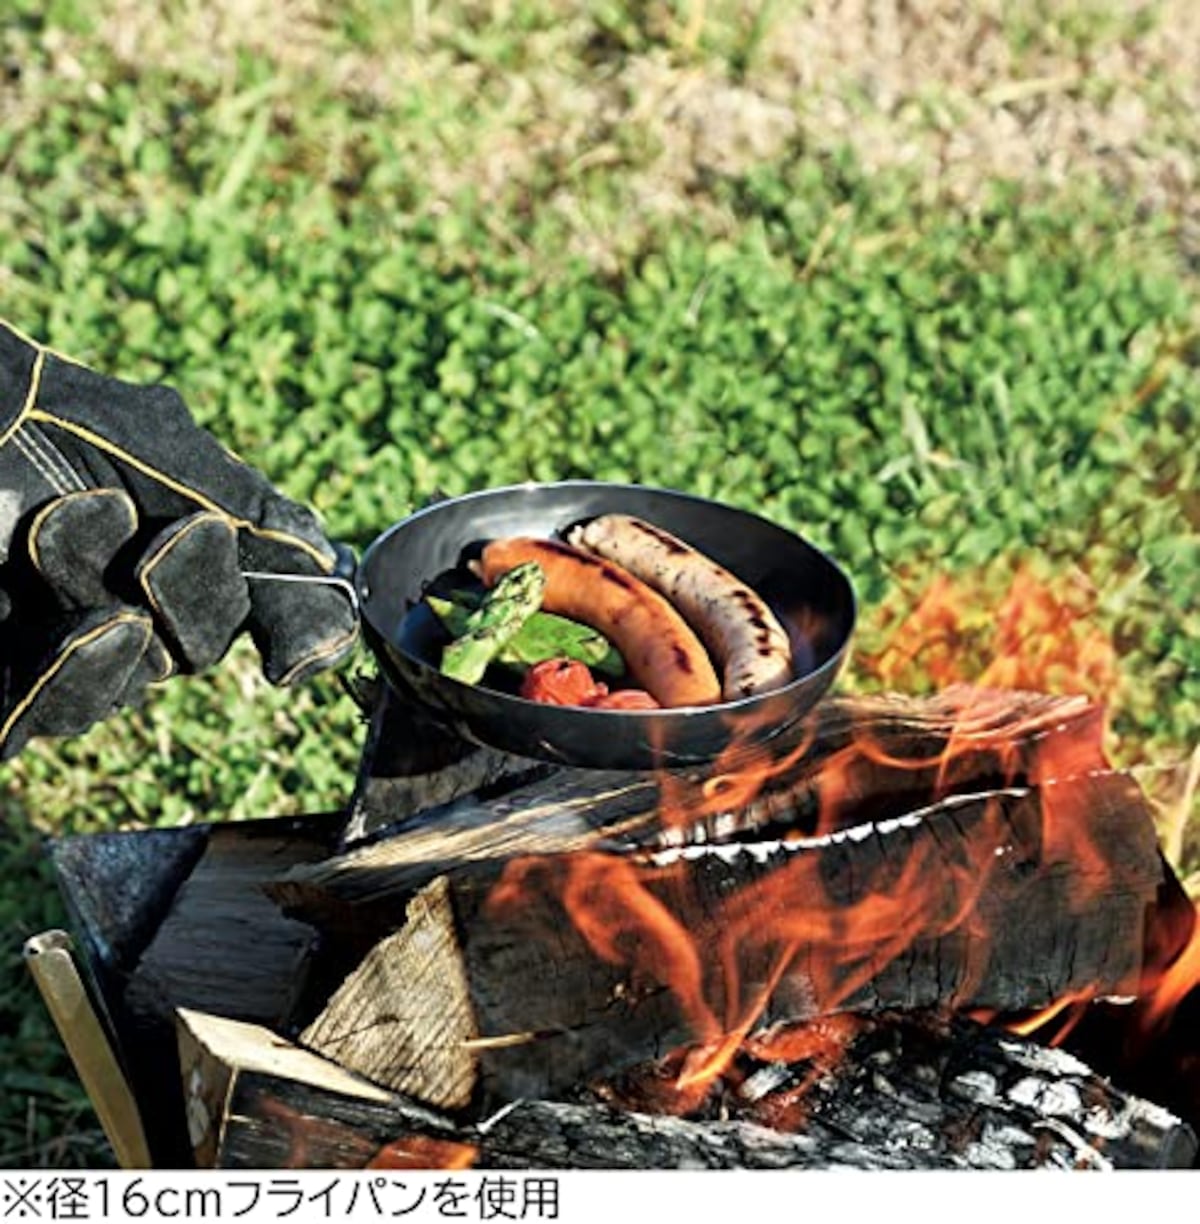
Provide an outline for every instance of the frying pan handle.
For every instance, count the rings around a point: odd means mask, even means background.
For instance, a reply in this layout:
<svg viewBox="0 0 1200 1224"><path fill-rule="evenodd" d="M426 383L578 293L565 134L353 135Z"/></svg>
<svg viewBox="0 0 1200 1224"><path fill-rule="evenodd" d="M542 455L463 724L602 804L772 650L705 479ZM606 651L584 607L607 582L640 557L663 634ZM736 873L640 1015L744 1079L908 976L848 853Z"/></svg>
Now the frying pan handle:
<svg viewBox="0 0 1200 1224"><path fill-rule="evenodd" d="M334 569L328 575L316 575L262 571L242 571L242 577L248 580L304 583L339 587L350 601L356 615L360 615L361 611L356 580L357 570L357 560L353 550L345 543L333 543L336 559Z"/></svg>

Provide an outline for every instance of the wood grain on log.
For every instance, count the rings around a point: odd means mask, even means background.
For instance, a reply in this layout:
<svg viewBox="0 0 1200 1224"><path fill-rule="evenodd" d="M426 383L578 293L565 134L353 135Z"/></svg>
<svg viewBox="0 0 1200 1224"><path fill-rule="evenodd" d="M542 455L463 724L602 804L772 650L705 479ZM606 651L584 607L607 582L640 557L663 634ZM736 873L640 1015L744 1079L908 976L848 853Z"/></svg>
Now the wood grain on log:
<svg viewBox="0 0 1200 1224"><path fill-rule="evenodd" d="M330 849L323 836L313 836L286 824L267 829L245 824L212 827L203 856L179 890L170 909L132 975L126 994L126 1006L136 1015L150 1015L170 1020L177 1006L216 1011L231 1018L276 1025L286 1020L300 993L316 933L309 925L283 916L261 891L263 880L295 864L319 861Z"/></svg>
<svg viewBox="0 0 1200 1224"><path fill-rule="evenodd" d="M284 917L261 891L261 881L289 865L315 861L330 853L341 822L317 817L298 820L270 820L209 827L203 856L176 893L170 909L130 977L116 1018L137 1096L142 1108L156 1165L177 1166L189 1157L178 1085L174 1016L177 1006L217 1012L232 1019L283 1026L302 989L316 933L309 925Z"/></svg>
<svg viewBox="0 0 1200 1224"><path fill-rule="evenodd" d="M436 880L410 902L405 926L379 943L335 993L322 1013L302 1033L300 1039L306 1046L371 1079L439 1107L461 1108L470 1101L476 1079L469 1044L477 1035L466 978L455 932L447 881Z"/></svg>
<svg viewBox="0 0 1200 1224"><path fill-rule="evenodd" d="M198 1165L259 1168L362 1168L381 1146L380 1134L395 1143L412 1136L425 1157L438 1152L437 1141L454 1142L449 1120L355 1076L340 1067L281 1038L265 1028L181 1008L176 1019L188 1130ZM440 1149L444 1157L453 1149Z"/></svg>

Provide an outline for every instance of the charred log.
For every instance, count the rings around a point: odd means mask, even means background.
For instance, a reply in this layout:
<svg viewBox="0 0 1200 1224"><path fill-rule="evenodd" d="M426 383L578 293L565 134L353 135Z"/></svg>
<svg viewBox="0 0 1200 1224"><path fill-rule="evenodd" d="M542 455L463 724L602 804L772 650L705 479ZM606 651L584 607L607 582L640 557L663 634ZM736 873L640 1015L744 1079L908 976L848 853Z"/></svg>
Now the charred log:
<svg viewBox="0 0 1200 1224"><path fill-rule="evenodd" d="M741 1116L719 1120L683 1119L587 1102L521 1101L476 1124L462 1124L371 1085L259 1028L184 1013L180 1018L181 1057L200 1162L247 1168L809 1168L903 1169L1069 1167L1182 1167L1195 1156L1195 1136L1165 1111L1116 1091L1073 1058L973 1026L880 1020L850 1047L842 1064L812 1091L802 1130L790 1133L759 1124L745 1100ZM771 1066L784 1080L804 1075L804 1066Z"/></svg>
<svg viewBox="0 0 1200 1224"><path fill-rule="evenodd" d="M1190 1126L1164 1108L1117 1088L1072 1054L959 1018L916 1013L843 1019L839 1033L808 1036L804 1029L780 1032L762 1043L758 1058L743 1053L708 1091L703 1106L691 1112L808 1134L837 1134L884 1162L917 1160L927 1168L1190 1168L1197 1155L1197 1136ZM655 1068L639 1068L614 1084L593 1086L602 1098L627 1105L654 1093ZM782 1052L808 1044L809 1056L791 1061L762 1062L773 1044ZM657 1076L677 1081L678 1057Z"/></svg>
<svg viewBox="0 0 1200 1224"><path fill-rule="evenodd" d="M455 1068L457 1100L467 1089L459 1054L465 1048L488 1101L547 1096L690 1042L832 1012L936 1007L1014 1009L1042 1006L1083 987L1130 995L1137 989L1146 920L1164 873L1141 792L1126 774L1101 774L1065 782L950 799L919 813L817 839L686 848L633 861L628 855L572 854L516 861L495 885L469 872L453 875L433 889L450 904L423 907L423 925L384 941L338 990L304 1040L361 1072L416 1092L404 1075L414 1048L428 1058L446 1043L422 1018L431 1008L390 988L372 1009L363 1005L382 960L396 959L392 979L403 977L408 946L437 946L442 974L464 982L475 1030L441 1053Z"/></svg>
<svg viewBox="0 0 1200 1224"><path fill-rule="evenodd" d="M756 760L719 762L709 770L675 774L610 773L560 769L496 795L467 797L415 816L411 792L397 800L396 815L407 817L389 836L317 864L297 866L266 886L282 908L332 931L383 933L401 920L403 900L441 872L477 863L487 869L514 857L610 847L661 847L693 840L720 841L787 832L809 835L891 818L950 795L1034 782L1104 768L1101 709L1082 698L961 689L922 699L889 695L828 698L793 735ZM472 766L456 784L454 760L439 775L438 787L461 795L479 783ZM384 789L372 801L376 814L388 808Z"/></svg>

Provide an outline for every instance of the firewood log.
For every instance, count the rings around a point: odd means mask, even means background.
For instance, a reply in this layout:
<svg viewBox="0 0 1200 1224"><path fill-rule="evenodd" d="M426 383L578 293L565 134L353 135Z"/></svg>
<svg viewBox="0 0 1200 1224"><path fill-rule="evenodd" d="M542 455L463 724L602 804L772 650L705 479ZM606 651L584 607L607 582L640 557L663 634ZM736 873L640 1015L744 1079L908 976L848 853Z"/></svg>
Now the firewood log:
<svg viewBox="0 0 1200 1224"><path fill-rule="evenodd" d="M261 881L283 868L326 856L337 838L338 822L315 818L239 823L208 828L201 856L172 899L170 907L129 976L118 1009L127 1064L144 1111L155 1164L176 1165L188 1159L182 1107L177 1090L174 1013L179 1006L215 1011L234 1019L281 1026L301 998L317 934L310 925L285 917L261 892Z"/></svg>
<svg viewBox="0 0 1200 1224"><path fill-rule="evenodd" d="M558 769L493 796L467 797L414 816L407 797L399 811L406 817L389 836L318 863L294 867L265 886L284 910L324 928L357 937L365 930L378 935L400 922L405 898L447 868L473 863L489 866L519 856L615 846L667 845L698 836L709 842L778 829L810 834L902 814L943 797L1103 768L1102 709L1081 698L1014 692L951 690L933 697L833 696L820 703L803 728L749 774L744 764L675 774L644 774Z"/></svg>
<svg viewBox="0 0 1200 1224"><path fill-rule="evenodd" d="M474 1168L478 1169L823 1168L885 1169L1135 1168L1185 1167L1196 1157L1195 1135L1166 1111L1116 1090L1071 1056L974 1025L888 1017L875 1021L813 1090L801 1131L786 1133L746 1119L685 1119L579 1101L522 1101L476 1123L459 1122L375 1087L261 1028L183 1011L178 1025L189 1111L201 1164L249 1168Z"/></svg>
<svg viewBox="0 0 1200 1224"><path fill-rule="evenodd" d="M945 1007L1033 1008L1084 988L1129 995L1137 990L1146 921L1164 877L1151 821L1138 785L1124 773L1103 773L1062 782L951 798L922 811L818 838L682 848L634 860L629 855L565 854L517 861L499 881L456 870L430 887L421 922L384 940L347 979L302 1037L306 1045L387 1084L439 1101L465 1100L473 1080L490 1102L546 1096L686 1043L840 1010ZM469 1006L459 1027L440 1035L435 1024L446 1012L394 984L413 976L411 948L437 948L438 980L463 982ZM448 1077L431 1091L410 1077L413 1050L421 1050L423 1076ZM590 896L594 908L582 916L563 907L570 895ZM1068 810L1083 840L1063 844ZM475 1068L464 1079L463 1048Z"/></svg>

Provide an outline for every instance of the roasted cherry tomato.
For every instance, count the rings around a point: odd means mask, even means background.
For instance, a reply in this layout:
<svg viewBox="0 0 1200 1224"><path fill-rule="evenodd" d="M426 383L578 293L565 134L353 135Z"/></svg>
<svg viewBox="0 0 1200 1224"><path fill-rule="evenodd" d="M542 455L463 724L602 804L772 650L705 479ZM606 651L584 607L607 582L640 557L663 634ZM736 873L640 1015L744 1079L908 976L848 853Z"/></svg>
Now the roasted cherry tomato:
<svg viewBox="0 0 1200 1224"><path fill-rule="evenodd" d="M527 699L552 704L571 706L585 706L608 694L607 686L595 681L585 664L565 657L541 661L529 669L522 683L520 695Z"/></svg>

